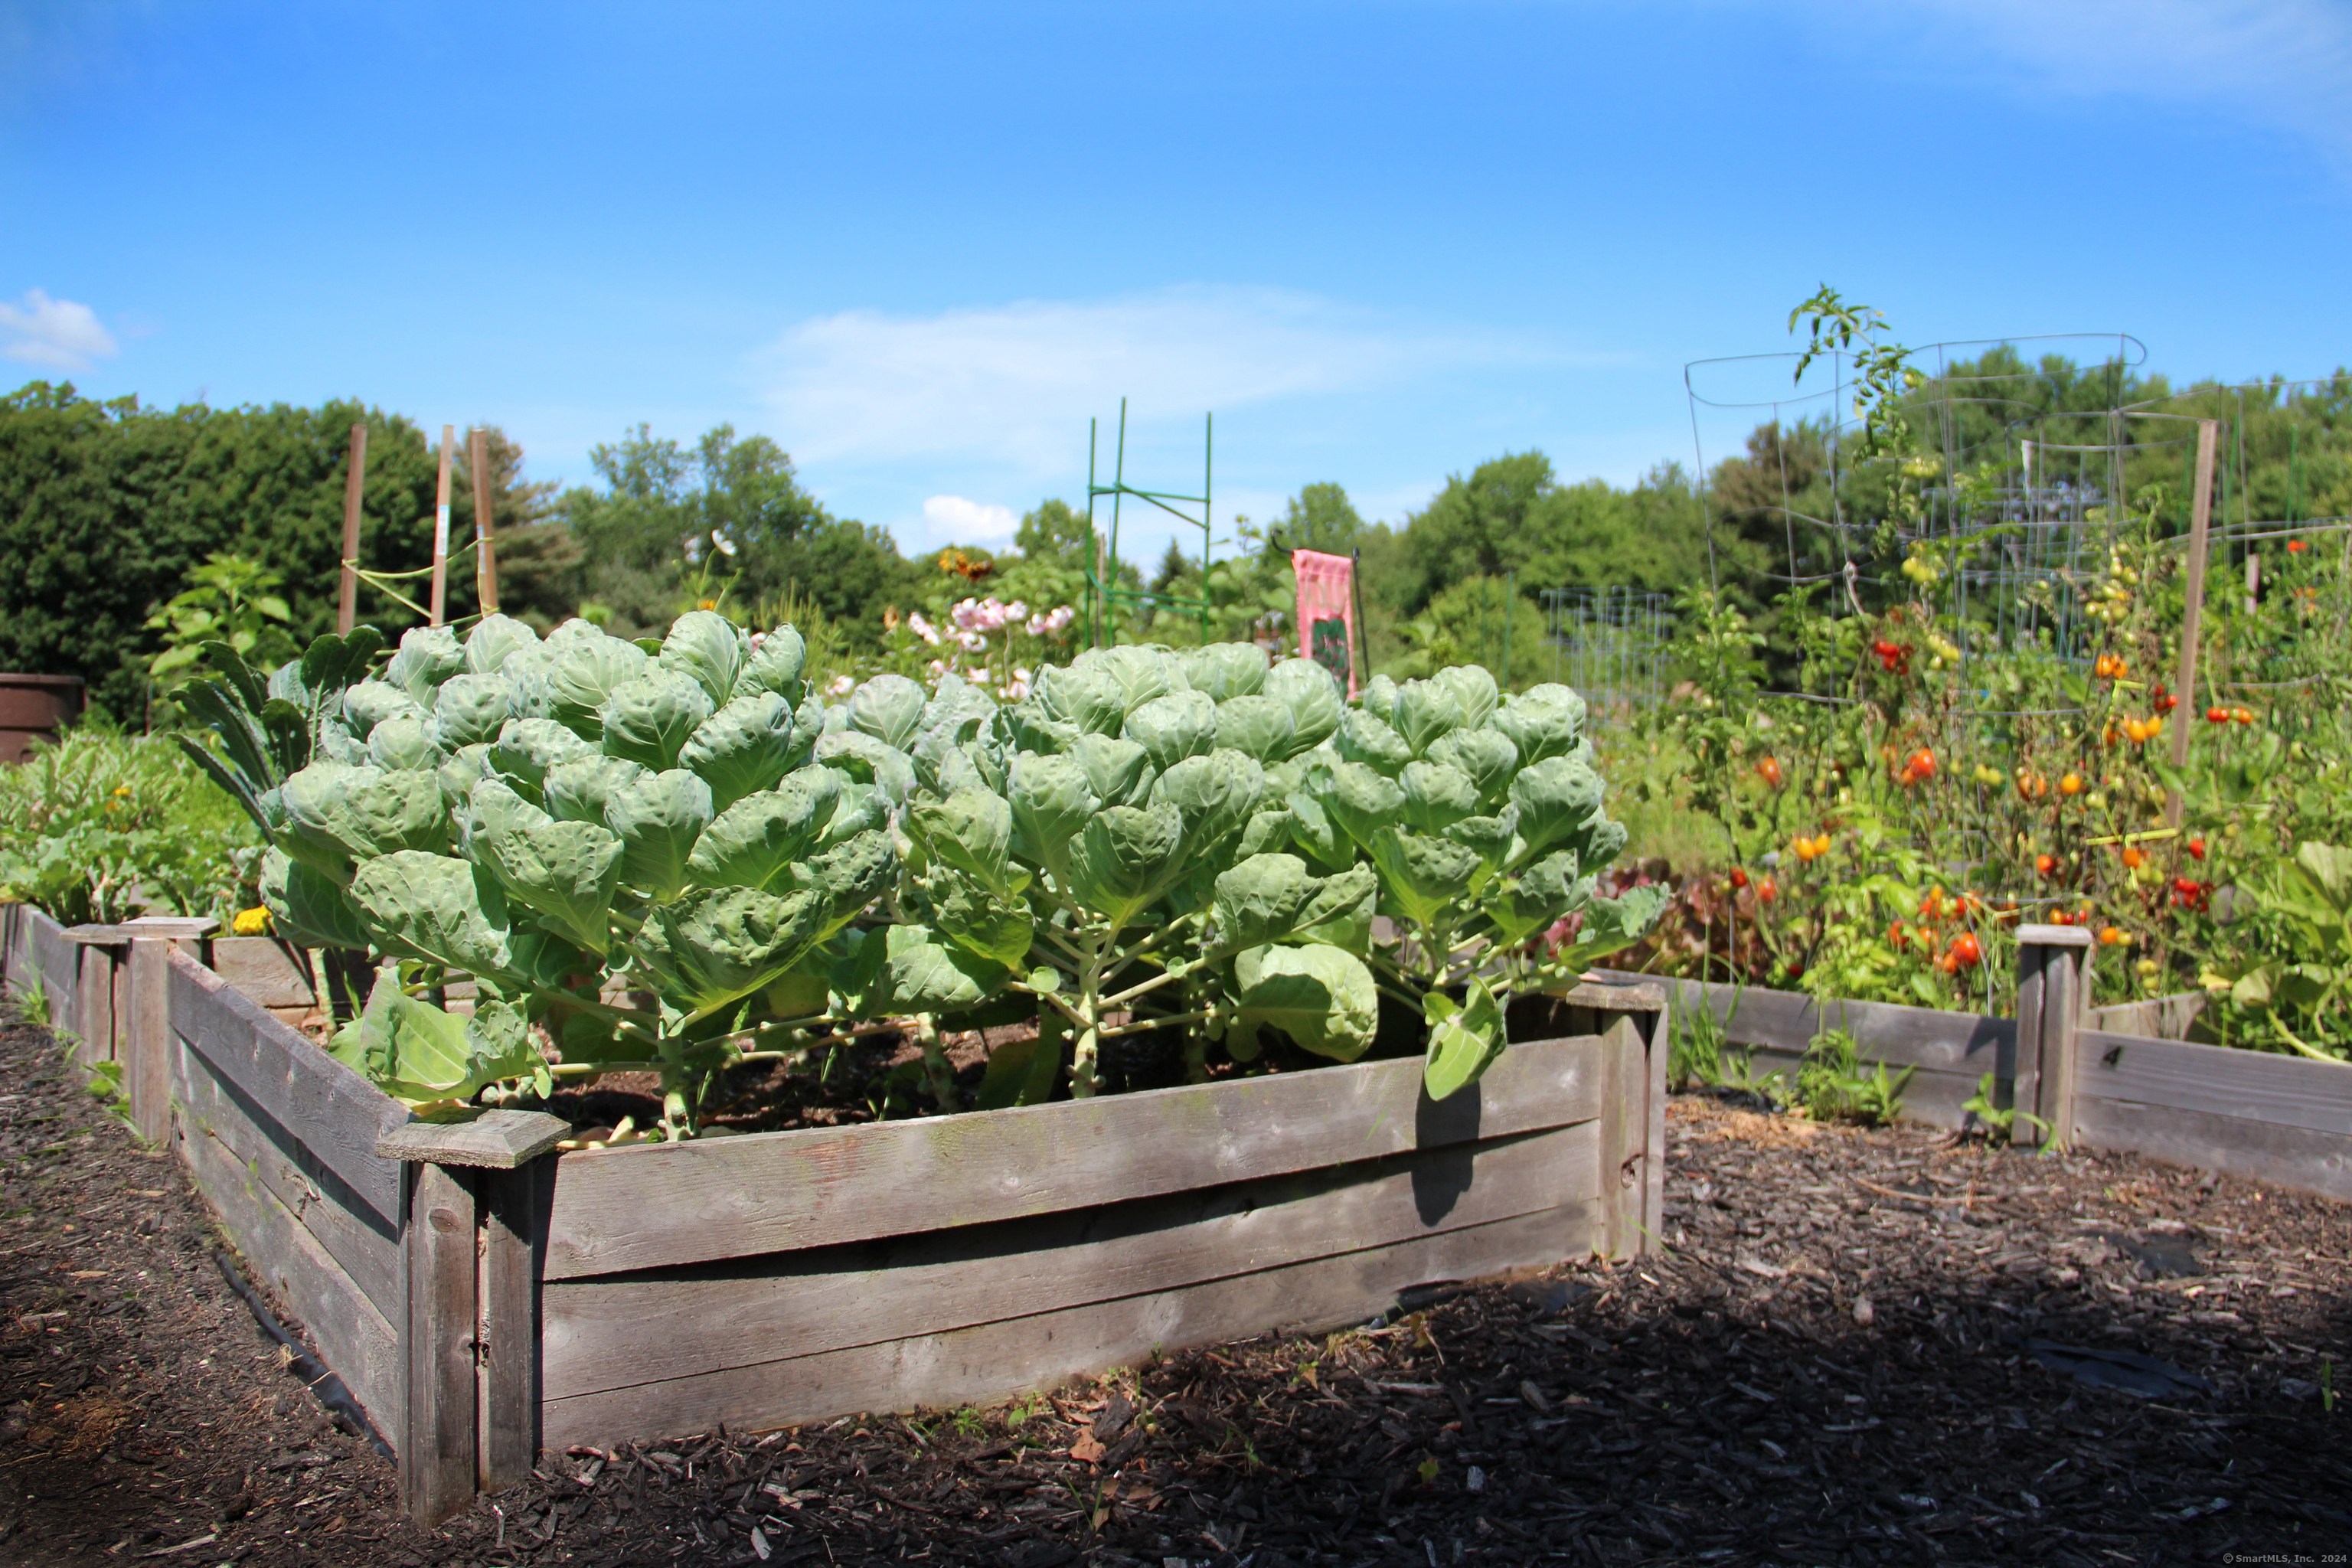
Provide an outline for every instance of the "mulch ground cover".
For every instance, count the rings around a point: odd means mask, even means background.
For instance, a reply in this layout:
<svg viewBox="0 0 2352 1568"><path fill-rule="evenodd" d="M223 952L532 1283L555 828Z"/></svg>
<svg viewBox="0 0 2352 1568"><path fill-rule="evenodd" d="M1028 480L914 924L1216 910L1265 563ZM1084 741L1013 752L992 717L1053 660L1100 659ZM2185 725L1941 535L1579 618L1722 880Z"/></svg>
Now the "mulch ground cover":
<svg viewBox="0 0 2352 1568"><path fill-rule="evenodd" d="M2284 1552L2322 1563L2352 1541L2352 1412L2329 1408L2352 1325L2352 1225L2344 1207L2125 1158L2008 1154L1924 1130L1820 1128L1694 1096L1673 1104L1666 1252L1635 1263L1413 1293L1389 1320L1333 1334L1270 1338L1172 1354L1155 1365L995 1410L870 1416L772 1434L716 1434L542 1458L533 1480L429 1532L397 1515L391 1467L361 1437L336 1429L216 1270L218 1237L171 1159L144 1152L37 1030L0 1036L0 1562L301 1564L722 1563L1282 1564L2199 1563Z"/></svg>

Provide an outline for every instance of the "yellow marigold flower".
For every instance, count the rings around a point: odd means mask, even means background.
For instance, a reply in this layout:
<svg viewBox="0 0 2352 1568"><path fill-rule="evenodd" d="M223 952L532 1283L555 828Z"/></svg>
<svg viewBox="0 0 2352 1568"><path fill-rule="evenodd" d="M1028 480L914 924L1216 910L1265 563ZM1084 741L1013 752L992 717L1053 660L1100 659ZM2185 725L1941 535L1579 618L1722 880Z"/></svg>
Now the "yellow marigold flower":
<svg viewBox="0 0 2352 1568"><path fill-rule="evenodd" d="M245 936L263 935L268 932L271 920L270 911L265 907L257 907L239 911L233 917L232 929L235 935Z"/></svg>

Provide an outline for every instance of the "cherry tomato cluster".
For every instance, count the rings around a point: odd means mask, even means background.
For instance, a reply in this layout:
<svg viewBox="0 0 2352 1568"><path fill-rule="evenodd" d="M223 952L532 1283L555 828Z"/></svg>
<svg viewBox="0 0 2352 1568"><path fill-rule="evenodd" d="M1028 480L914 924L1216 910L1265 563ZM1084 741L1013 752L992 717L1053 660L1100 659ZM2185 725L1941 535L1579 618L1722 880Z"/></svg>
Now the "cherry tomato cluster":
<svg viewBox="0 0 2352 1568"><path fill-rule="evenodd" d="M1897 644L1884 638L1873 641L1871 651L1881 662L1885 672L1898 675L1906 674L1911 648L1906 645Z"/></svg>
<svg viewBox="0 0 2352 1568"><path fill-rule="evenodd" d="M2164 720L2160 714L2143 720L2137 718L2126 718L2123 723L2124 732L2136 743L2144 743L2160 735L2164 728Z"/></svg>
<svg viewBox="0 0 2352 1568"><path fill-rule="evenodd" d="M2286 548L2290 553L2301 553L2306 551L2308 547L2306 542L2300 539L2290 539L2287 543Z"/></svg>
<svg viewBox="0 0 2352 1568"><path fill-rule="evenodd" d="M2212 883L2184 877L2174 879L2171 885L2172 902L2176 908L2190 910L2200 913L2208 913Z"/></svg>
<svg viewBox="0 0 2352 1568"><path fill-rule="evenodd" d="M1799 837L1792 841L1791 847L1799 860L1808 863L1828 853L1832 844L1832 836L1825 831L1812 837Z"/></svg>
<svg viewBox="0 0 2352 1568"><path fill-rule="evenodd" d="M2120 655L2100 655L2095 661L2094 667L2095 674L2099 679L2113 679L2122 678L2126 672L2126 662Z"/></svg>
<svg viewBox="0 0 2352 1568"><path fill-rule="evenodd" d="M2256 715L2250 710L2243 707L2227 708L2213 706L2205 710L2208 722L2221 724L2234 721L2242 725L2251 725L2257 721Z"/></svg>
<svg viewBox="0 0 2352 1568"><path fill-rule="evenodd" d="M1898 783L1907 788L1931 778L1936 774L1937 763L1932 750L1923 747L1910 754L1895 776Z"/></svg>

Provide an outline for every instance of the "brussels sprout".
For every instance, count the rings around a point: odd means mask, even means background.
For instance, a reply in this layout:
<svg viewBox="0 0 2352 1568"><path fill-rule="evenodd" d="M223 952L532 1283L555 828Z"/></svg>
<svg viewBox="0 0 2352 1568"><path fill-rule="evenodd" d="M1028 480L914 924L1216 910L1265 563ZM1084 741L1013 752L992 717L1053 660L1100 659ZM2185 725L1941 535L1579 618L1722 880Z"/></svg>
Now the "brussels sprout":
<svg viewBox="0 0 2352 1568"><path fill-rule="evenodd" d="M467 745L493 742L512 713L513 686L502 675L468 673L454 677L442 685L436 697L434 721L435 736L443 750L453 752Z"/></svg>
<svg viewBox="0 0 2352 1568"><path fill-rule="evenodd" d="M657 772L675 768L683 747L715 708L705 689L689 676L669 668L656 668L615 688L604 703L602 718L602 748L606 754L629 760Z"/></svg>

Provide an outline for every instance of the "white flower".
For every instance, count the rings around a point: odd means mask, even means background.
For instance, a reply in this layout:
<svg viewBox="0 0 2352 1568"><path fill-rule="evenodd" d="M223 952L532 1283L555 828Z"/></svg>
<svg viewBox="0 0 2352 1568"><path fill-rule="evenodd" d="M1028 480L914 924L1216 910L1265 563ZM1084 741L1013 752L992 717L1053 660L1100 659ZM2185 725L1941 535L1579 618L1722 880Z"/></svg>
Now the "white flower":
<svg viewBox="0 0 2352 1568"><path fill-rule="evenodd" d="M1017 701L1023 700L1029 694L1030 683L1026 674L1016 672L1015 678L999 689L999 696L1007 700Z"/></svg>
<svg viewBox="0 0 2352 1568"><path fill-rule="evenodd" d="M714 529L710 534L711 542L724 554L730 558L734 557L738 552L739 548L737 544L723 529Z"/></svg>
<svg viewBox="0 0 2352 1568"><path fill-rule="evenodd" d="M855 690L856 683L852 677L845 674L835 678L826 688L828 695L836 696L845 696Z"/></svg>
<svg viewBox="0 0 2352 1568"><path fill-rule="evenodd" d="M1028 607L1024 601L1015 600L1003 605L1002 608L1003 622L1008 623L1024 619L1029 613Z"/></svg>
<svg viewBox="0 0 2352 1568"><path fill-rule="evenodd" d="M989 646L987 638L982 632L975 630L968 630L959 635L957 641L965 650L977 653L984 651Z"/></svg>
<svg viewBox="0 0 2352 1568"><path fill-rule="evenodd" d="M943 677L948 673L949 667L943 660L934 659L929 662L927 668L929 674L936 679Z"/></svg>
<svg viewBox="0 0 2352 1568"><path fill-rule="evenodd" d="M908 623L912 630L929 645L936 647L940 643L941 637L938 628L919 612L910 612L908 618Z"/></svg>

